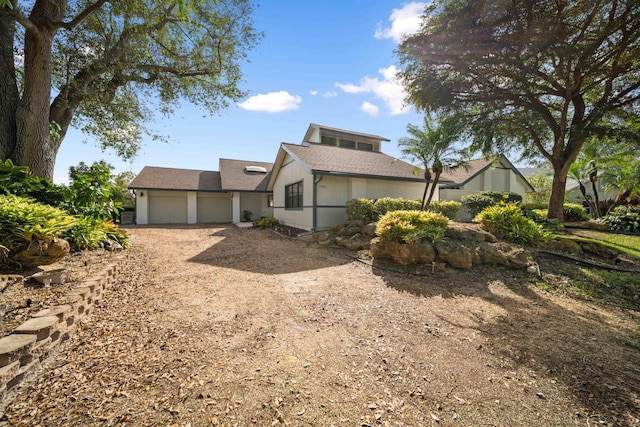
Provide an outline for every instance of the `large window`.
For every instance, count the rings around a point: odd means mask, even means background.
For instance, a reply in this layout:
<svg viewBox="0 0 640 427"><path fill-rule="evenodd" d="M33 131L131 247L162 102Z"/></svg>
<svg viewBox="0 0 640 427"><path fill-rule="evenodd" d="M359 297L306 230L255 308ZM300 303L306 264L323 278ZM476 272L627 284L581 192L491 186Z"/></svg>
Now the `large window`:
<svg viewBox="0 0 640 427"><path fill-rule="evenodd" d="M295 183L285 186L285 209L303 209L303 180Z"/></svg>

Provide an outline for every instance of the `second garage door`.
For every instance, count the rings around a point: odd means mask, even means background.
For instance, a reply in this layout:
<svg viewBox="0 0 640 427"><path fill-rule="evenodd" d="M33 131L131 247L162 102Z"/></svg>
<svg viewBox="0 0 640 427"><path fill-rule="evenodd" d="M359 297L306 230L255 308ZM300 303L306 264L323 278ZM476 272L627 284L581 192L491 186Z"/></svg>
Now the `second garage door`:
<svg viewBox="0 0 640 427"><path fill-rule="evenodd" d="M231 201L229 193L198 193L197 202L197 223L224 223L231 222Z"/></svg>

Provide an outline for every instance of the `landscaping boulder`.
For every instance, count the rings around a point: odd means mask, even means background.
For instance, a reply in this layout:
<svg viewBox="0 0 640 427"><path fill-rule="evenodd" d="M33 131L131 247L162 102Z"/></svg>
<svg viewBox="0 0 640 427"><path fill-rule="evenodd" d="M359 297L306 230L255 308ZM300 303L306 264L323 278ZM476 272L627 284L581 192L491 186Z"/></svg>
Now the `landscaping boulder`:
<svg viewBox="0 0 640 427"><path fill-rule="evenodd" d="M426 242L416 243L402 243L395 241L385 241L378 237L371 240L370 250L373 258L384 258L391 259L395 262L401 265L409 265L419 263L431 263L436 260L435 252L432 245Z"/></svg>
<svg viewBox="0 0 640 427"><path fill-rule="evenodd" d="M614 259L622 253L615 249L597 242L591 241L585 241L581 240L578 242L583 252L600 257Z"/></svg>
<svg viewBox="0 0 640 427"><path fill-rule="evenodd" d="M376 231L377 224L376 222L372 222L363 226L362 229L361 233L367 236L374 237L376 236L375 230Z"/></svg>
<svg viewBox="0 0 640 427"><path fill-rule="evenodd" d="M446 239L436 243L435 246L437 253L438 259L456 268L468 269L472 268L474 251L469 247L458 240Z"/></svg>
<svg viewBox="0 0 640 427"><path fill-rule="evenodd" d="M563 238L561 237L549 242L545 244L545 248L551 250L562 252L564 253L579 254L583 252L581 247L575 240L568 238Z"/></svg>
<svg viewBox="0 0 640 427"><path fill-rule="evenodd" d="M27 246L16 251L15 255L10 256L12 260L19 263L24 267L35 267L52 264L62 259L69 254L70 248L69 244L65 239L55 238L50 241L33 241Z"/></svg>
<svg viewBox="0 0 640 427"><path fill-rule="evenodd" d="M475 242L492 242L492 243L497 241L496 237L492 234L486 231L469 227L462 224L458 224L454 223L449 226L446 231L445 235L451 239Z"/></svg>
<svg viewBox="0 0 640 427"><path fill-rule="evenodd" d="M337 236L335 239L335 243L346 248L350 250L356 250L369 249L371 240L370 236L366 236L361 234L357 234L352 236Z"/></svg>

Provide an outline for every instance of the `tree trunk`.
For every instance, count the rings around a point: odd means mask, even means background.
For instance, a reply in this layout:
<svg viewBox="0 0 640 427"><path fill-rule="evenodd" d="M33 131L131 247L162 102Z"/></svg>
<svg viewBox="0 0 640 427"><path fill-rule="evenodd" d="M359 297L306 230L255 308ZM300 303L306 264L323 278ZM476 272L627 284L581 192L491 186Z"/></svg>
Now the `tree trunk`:
<svg viewBox="0 0 640 427"><path fill-rule="evenodd" d="M600 206L600 202L596 184L596 179L590 177L590 179L594 196L594 203L593 201L594 209L594 218L598 218L601 217Z"/></svg>
<svg viewBox="0 0 640 427"><path fill-rule="evenodd" d="M425 201L427 194L427 193L429 186L429 181L426 181L424 191L422 196L421 205L421 210L425 210Z"/></svg>
<svg viewBox="0 0 640 427"><path fill-rule="evenodd" d="M555 170L553 178L551 192L549 203L548 214L548 219L556 219L563 223L564 220L564 200L566 188L567 172L562 173L562 170Z"/></svg>
<svg viewBox="0 0 640 427"><path fill-rule="evenodd" d="M16 110L18 105L19 97L15 76L14 54L13 52L14 46L15 22L7 13L0 11L0 95L0 137L0 162L10 158L15 148L16 140Z"/></svg>
<svg viewBox="0 0 640 427"><path fill-rule="evenodd" d="M434 180L433 180L430 192L424 208L426 210L430 204L432 199L435 192L435 189L439 180L439 178L441 173L440 172L436 170L435 173Z"/></svg>
<svg viewBox="0 0 640 427"><path fill-rule="evenodd" d="M65 0L37 0L29 18L36 28L26 28L24 56L24 86L22 98L18 106L16 118L17 128L17 139L16 148L12 157L17 164L29 166L34 175L46 178L53 179L55 161L61 140L52 141L49 134L49 113L52 78L52 42L57 30L51 23L59 21L63 18L67 3Z"/></svg>
<svg viewBox="0 0 640 427"><path fill-rule="evenodd" d="M425 187L422 198L421 203L421 210L425 210L425 201L431 178L431 173L428 167L429 166L425 164L424 178L425 180Z"/></svg>

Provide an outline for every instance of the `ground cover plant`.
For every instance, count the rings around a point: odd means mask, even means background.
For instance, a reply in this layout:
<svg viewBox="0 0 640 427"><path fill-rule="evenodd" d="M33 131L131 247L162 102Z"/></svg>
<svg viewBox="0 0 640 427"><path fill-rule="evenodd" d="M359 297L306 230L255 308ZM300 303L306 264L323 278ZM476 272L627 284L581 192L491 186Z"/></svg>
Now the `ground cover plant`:
<svg viewBox="0 0 640 427"><path fill-rule="evenodd" d="M487 231L493 234L497 237L515 243L528 245L539 246L552 239L551 233L545 231L543 227L525 216L519 206L513 203L491 206L483 210L474 218L474 222L478 222Z"/></svg>
<svg viewBox="0 0 640 427"><path fill-rule="evenodd" d="M440 241L444 238L446 229L450 221L441 214L428 211L412 210L399 210L397 211L390 211L380 217L376 229L376 235L385 240L409 243L419 242L421 240L426 240L433 243Z"/></svg>

